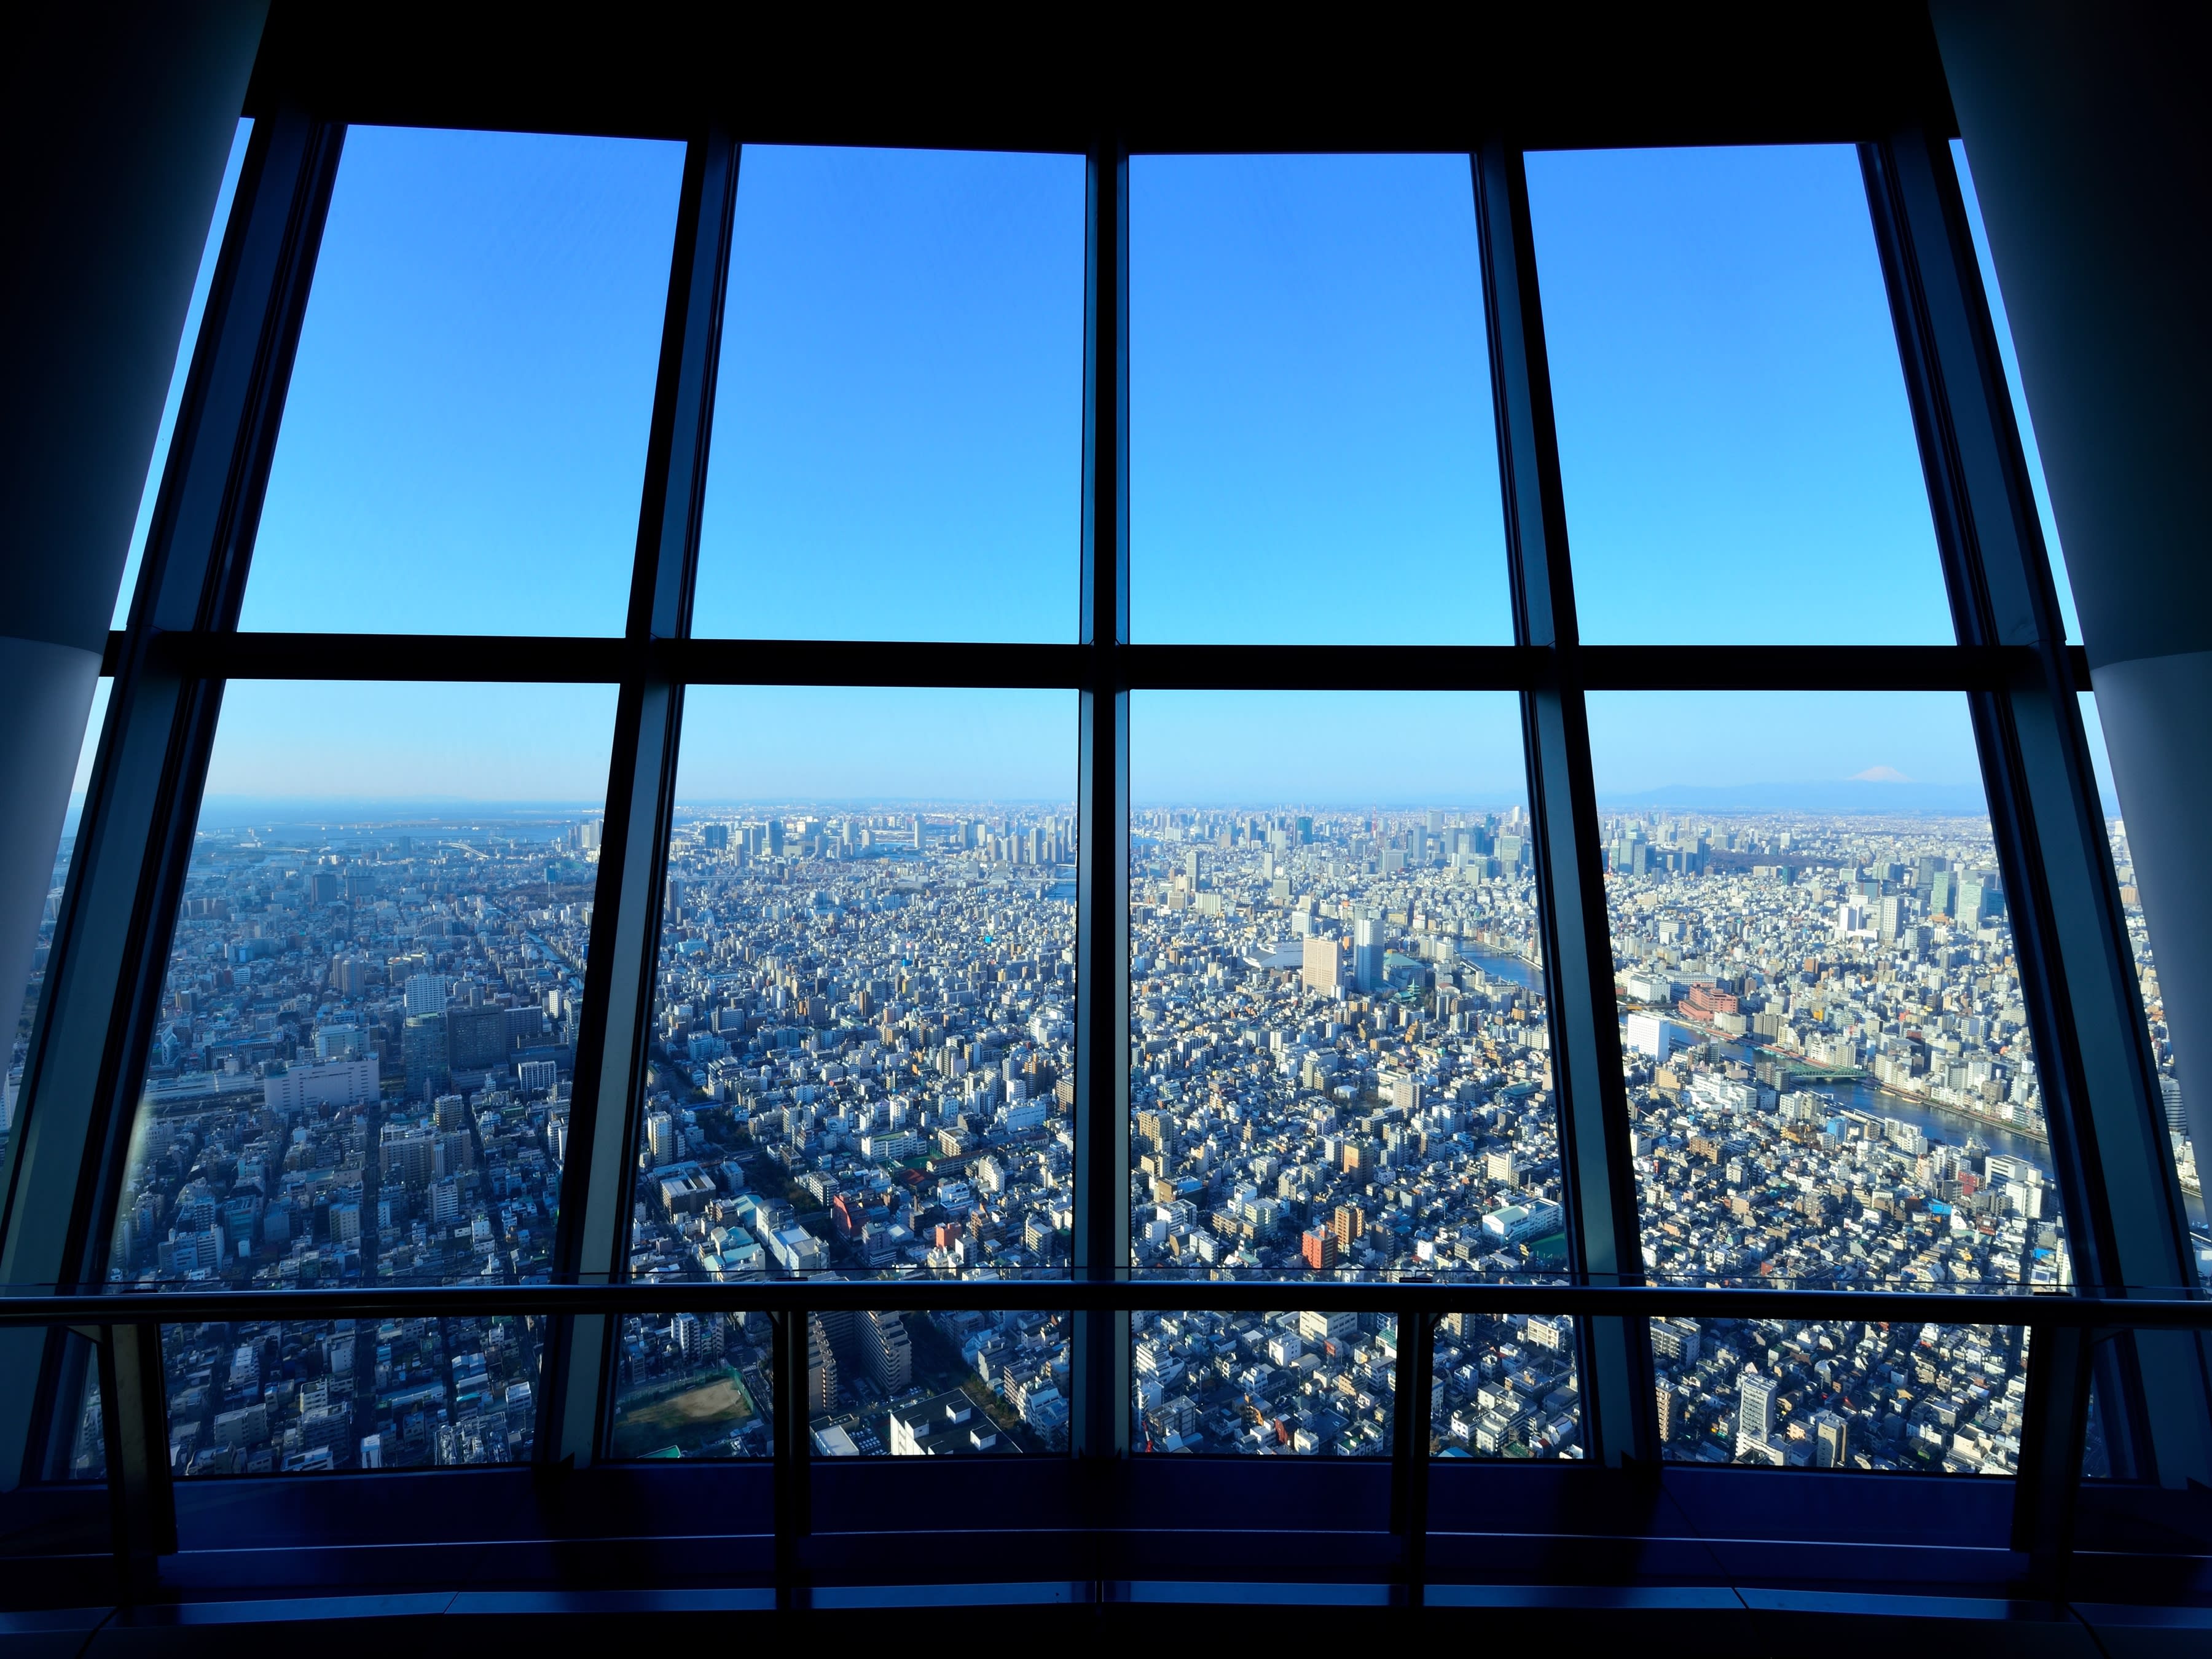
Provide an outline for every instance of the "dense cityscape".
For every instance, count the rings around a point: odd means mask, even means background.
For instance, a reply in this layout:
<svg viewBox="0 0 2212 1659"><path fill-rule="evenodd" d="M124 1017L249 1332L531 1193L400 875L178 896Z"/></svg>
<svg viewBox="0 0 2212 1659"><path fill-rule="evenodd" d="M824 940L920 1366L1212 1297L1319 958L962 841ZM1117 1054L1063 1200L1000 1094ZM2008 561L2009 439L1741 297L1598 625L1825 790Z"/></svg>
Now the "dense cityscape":
<svg viewBox="0 0 2212 1659"><path fill-rule="evenodd" d="M635 1277L722 1282L745 1273L1030 1278L1066 1269L1073 1211L1072 1050L1076 945L1073 813L921 808L893 812L680 813L670 860L629 1255ZM805 1340L811 1443L818 1455L1060 1450L1067 1435L1067 1333L1061 1312L908 1314L810 1315ZM617 1453L665 1456L753 1455L766 1450L769 1334L766 1318L684 1315L672 1322L624 1321L614 1429Z"/></svg>
<svg viewBox="0 0 2212 1659"><path fill-rule="evenodd" d="M1039 1279L1065 1268L1073 1215L1073 819L1069 812L930 808L681 812L670 859L628 1258L637 1278L721 1282L751 1273ZM270 1287L382 1280L526 1282L549 1272L599 836L596 821L485 820L203 831L189 874L110 1257L118 1281ZM1547 1276L1565 1261L1562 1198L1528 826L1521 812L1255 812L1142 811L1133 826L1130 1204L1135 1266L1192 1276ZM1646 1269L1666 1279L2019 1289L2065 1287L2071 1269L1986 822L1644 812L1603 825ZM165 1327L173 1463L181 1475L428 1466L526 1458L535 1428L539 1333L528 1320L301 1321ZM1669 1455L1714 1462L2009 1471L2026 1386L2018 1327L1714 1321L1654 1328L1658 1422ZM818 1455L1055 1452L1067 1442L1066 1316L1019 1307L1000 1313L812 1316L804 1338L810 1430ZM1388 1455L1399 1333L1389 1315L1136 1315L1132 1443L1147 1452ZM756 1313L622 1322L612 1445L620 1456L763 1456L773 1382L768 1320ZM1431 1418L1438 1455L1579 1456L1572 1322L1484 1316L1477 1306L1438 1330ZM2161 1066L2172 1067L2123 841L2114 842ZM97 1401L88 1387L74 1453L79 1474L100 1467Z"/></svg>
<svg viewBox="0 0 2212 1659"><path fill-rule="evenodd" d="M545 1276L550 1257L593 883L597 823L487 820L203 830L195 842L111 1249L111 1278L148 1285L208 1283L271 1290L369 1281L520 1283ZM173 1464L185 1475L452 1465L526 1459L534 1435L539 1331L526 1319L270 1321L164 1327ZM88 1472L101 1457L95 1411L81 1421L75 1462Z"/></svg>

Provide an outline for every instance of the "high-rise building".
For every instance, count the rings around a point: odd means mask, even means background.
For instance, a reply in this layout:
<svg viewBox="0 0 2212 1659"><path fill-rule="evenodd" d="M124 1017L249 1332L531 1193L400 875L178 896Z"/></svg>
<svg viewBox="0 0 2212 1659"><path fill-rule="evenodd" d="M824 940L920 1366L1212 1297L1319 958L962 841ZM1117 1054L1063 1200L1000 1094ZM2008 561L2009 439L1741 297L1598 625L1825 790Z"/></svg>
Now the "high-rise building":
<svg viewBox="0 0 2212 1659"><path fill-rule="evenodd" d="M1814 1414L1812 1420L1814 1434L1813 1460L1815 1467L1823 1468L1845 1467L1848 1455L1848 1420L1832 1410L1824 1409Z"/></svg>
<svg viewBox="0 0 2212 1659"><path fill-rule="evenodd" d="M1737 1446L1739 1453L1753 1445L1763 1447L1771 1443L1777 1418L1776 1398L1778 1382L1747 1367L1740 1381Z"/></svg>
<svg viewBox="0 0 2212 1659"><path fill-rule="evenodd" d="M502 1065L509 1050L507 1010L496 1006L451 1008L446 1012L448 1066L455 1070L480 1071Z"/></svg>
<svg viewBox="0 0 2212 1659"><path fill-rule="evenodd" d="M1662 1443L1671 1442L1683 1424L1685 1403L1673 1379L1662 1376L1656 1379L1655 1385L1658 1435Z"/></svg>
<svg viewBox="0 0 2212 1659"><path fill-rule="evenodd" d="M402 1032L402 1058L408 1096L415 1099L428 1099L446 1085L450 1077L445 1016L441 1013L423 1013L408 1017Z"/></svg>
<svg viewBox="0 0 2212 1659"><path fill-rule="evenodd" d="M1385 953L1383 926L1380 920L1373 917L1360 917L1355 922L1354 951L1354 987L1362 993L1371 993L1382 986Z"/></svg>
<svg viewBox="0 0 2212 1659"><path fill-rule="evenodd" d="M677 1160L677 1129L672 1115L665 1111L653 1111L647 1115L645 1125L648 1158L653 1168L659 1169Z"/></svg>
<svg viewBox="0 0 2212 1659"><path fill-rule="evenodd" d="M894 1396L909 1385L912 1379L911 1341L900 1313L889 1310L871 1310L860 1316L857 1334L866 1368L884 1396Z"/></svg>
<svg viewBox="0 0 2212 1659"><path fill-rule="evenodd" d="M1316 1272L1334 1271L1338 1261L1338 1244L1334 1234L1328 1228L1316 1226L1306 1230L1302 1237L1302 1258L1306 1267Z"/></svg>
<svg viewBox="0 0 2212 1659"><path fill-rule="evenodd" d="M1302 981L1307 993L1334 997L1341 994L1342 987L1341 956L1336 939L1310 933L1303 941Z"/></svg>
<svg viewBox="0 0 2212 1659"><path fill-rule="evenodd" d="M444 980L439 975L429 974L415 974L407 978L404 989L404 1012L410 1017L441 1014L448 1004Z"/></svg>

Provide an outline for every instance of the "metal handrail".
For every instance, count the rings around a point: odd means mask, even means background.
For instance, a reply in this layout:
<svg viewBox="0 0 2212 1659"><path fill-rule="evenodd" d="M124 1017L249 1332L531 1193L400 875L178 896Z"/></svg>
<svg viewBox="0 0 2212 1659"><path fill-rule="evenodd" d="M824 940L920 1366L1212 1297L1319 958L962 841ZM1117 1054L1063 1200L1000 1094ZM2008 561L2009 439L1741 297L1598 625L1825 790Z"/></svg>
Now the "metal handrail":
<svg viewBox="0 0 2212 1659"><path fill-rule="evenodd" d="M1438 1279L1393 1280L1180 1279L1146 1275L1111 1279L753 1279L713 1283L680 1281L515 1285L385 1285L273 1291L125 1289L0 1295L0 1328L272 1319L605 1315L882 1309L953 1310L1032 1305L1100 1311L1179 1309L1449 1311L1662 1317L1887 1321L2111 1329L2212 1329L2212 1297L2167 1291L2079 1291L2054 1293L1766 1288L1746 1285L1599 1285Z"/></svg>

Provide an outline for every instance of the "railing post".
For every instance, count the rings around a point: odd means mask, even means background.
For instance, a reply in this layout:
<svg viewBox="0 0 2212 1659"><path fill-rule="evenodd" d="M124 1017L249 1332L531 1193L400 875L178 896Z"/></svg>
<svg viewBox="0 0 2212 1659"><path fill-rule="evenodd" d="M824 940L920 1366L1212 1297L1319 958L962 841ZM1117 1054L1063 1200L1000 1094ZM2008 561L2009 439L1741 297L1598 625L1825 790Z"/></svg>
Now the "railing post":
<svg viewBox="0 0 2212 1659"><path fill-rule="evenodd" d="M772 1315L771 1353L775 1416L773 1424L775 1588L778 1610L805 1610L810 1601L803 1543L811 1531L808 1315L795 1308Z"/></svg>
<svg viewBox="0 0 2212 1659"><path fill-rule="evenodd" d="M1432 1443L1433 1352L1437 1316L1431 1310L1407 1309L1397 1315L1398 1347L1395 1369L1390 1528L1400 1541L1400 1585L1407 1606L1421 1607L1425 1584L1431 1447Z"/></svg>
<svg viewBox="0 0 2212 1659"><path fill-rule="evenodd" d="M152 1322L102 1327L99 1334L98 1358L114 1553L121 1595L128 1601L142 1600L156 1588L159 1557L173 1553L178 1547L159 1327Z"/></svg>
<svg viewBox="0 0 2212 1659"><path fill-rule="evenodd" d="M2027 1327L2027 1389L2014 1495L2013 1548L2030 1556L2028 1579L2045 1596L2062 1597L2072 1547L2074 1515L2081 1482L2096 1332L2082 1327L2036 1324Z"/></svg>

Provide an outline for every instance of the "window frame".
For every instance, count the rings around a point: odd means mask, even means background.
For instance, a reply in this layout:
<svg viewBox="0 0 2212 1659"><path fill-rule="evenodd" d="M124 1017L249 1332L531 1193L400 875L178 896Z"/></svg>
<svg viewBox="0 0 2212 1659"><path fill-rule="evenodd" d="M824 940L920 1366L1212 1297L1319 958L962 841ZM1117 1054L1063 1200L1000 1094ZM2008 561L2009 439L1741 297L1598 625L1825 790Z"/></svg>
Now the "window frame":
<svg viewBox="0 0 2212 1659"><path fill-rule="evenodd" d="M259 111L187 386L129 626L110 639L115 689L65 893L1 1192L8 1197L0 1282L96 1289L225 681L235 678L592 680L620 687L556 1252L563 1282L619 1287L686 684L787 683L1046 687L1079 693L1077 1081L1073 1455L1125 1460L1129 1451L1128 1206L1129 693L1153 687L1310 688L1361 684L1516 691L1522 705L1575 1286L1635 1292L1643 1280L1584 696L1589 690L1950 690L1968 696L2018 945L2081 1294L2160 1298L2191 1285L2185 1224L2076 697L2087 665L2065 639L1948 144L1948 115L1869 101L1859 151L1960 643L1935 647L1596 647L1579 643L1522 148L1497 125L1469 137L1516 632L1513 646L1401 647L1133 644L1128 638L1127 136L1109 131L1087 146L1080 625L1072 646L889 642L856 660L803 641L692 640L689 625L744 126L693 123L687 149L626 629L618 640L240 634L235 630L258 515L345 129L258 88ZM2203 1334L2178 1325L2109 1342L2054 1309L2021 1315L2036 1334L2012 1536L2066 1547L2092 1372L2122 1462L2161 1485L2206 1471ZM1425 1386L1438 1287L1370 1286L1369 1304L1401 1302L1400 1443L1389 1468L1264 1473L1305 1494L1291 1506L1313 1528L1340 1501L1402 1541L1416 1587L1431 1513L1464 1510L1462 1470L1430 1471ZM165 1396L155 1328L140 1322L94 1345L112 1418L110 1470L139 1553L173 1547L177 1516L214 1501L172 1489L158 1459ZM1618 1473L1657 1462L1646 1292L1577 1320L1585 1442L1593 1467ZM611 1420L613 1311L562 1314L545 1353L538 1469L600 1463ZM810 1469L805 1436L781 1428L773 1469L721 1473L732 1492L772 1489L778 1587L798 1583L809 1522L894 1471ZM70 1346L21 1326L0 1340L0 1376L27 1383L0 1413L0 1451L34 1481L48 1466ZM782 1297L774 1316L787 1355L805 1303ZM1027 1498L1075 1524L1101 1525L1081 1502ZM612 1466L605 1477L642 1489L670 1475ZM1558 1468L1510 1477L1572 1482L1587 1472ZM1164 1471L1160 1491L1194 1488L1194 1476ZM1811 1303L1768 1291L1778 1315Z"/></svg>

